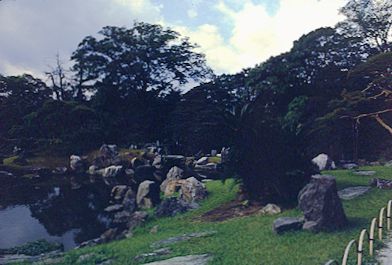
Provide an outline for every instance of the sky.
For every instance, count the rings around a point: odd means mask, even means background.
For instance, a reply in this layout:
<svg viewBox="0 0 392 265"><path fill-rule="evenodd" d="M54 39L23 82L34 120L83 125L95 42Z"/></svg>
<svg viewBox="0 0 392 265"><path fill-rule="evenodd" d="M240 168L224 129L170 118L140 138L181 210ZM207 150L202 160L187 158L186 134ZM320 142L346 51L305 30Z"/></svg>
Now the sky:
<svg viewBox="0 0 392 265"><path fill-rule="evenodd" d="M69 58L81 40L88 35L96 35L101 28L108 25L130 27L136 21L161 24L177 31L199 45L198 50L206 55L207 64L218 74L239 72L242 68L252 67L266 60L270 57L289 50L295 41L304 34L321 27L333 26L343 18L337 10L344 5L347 0L1 0L0 5L0 75L15 75L27 73L40 77L54 65L57 53L65 65L70 65Z"/></svg>

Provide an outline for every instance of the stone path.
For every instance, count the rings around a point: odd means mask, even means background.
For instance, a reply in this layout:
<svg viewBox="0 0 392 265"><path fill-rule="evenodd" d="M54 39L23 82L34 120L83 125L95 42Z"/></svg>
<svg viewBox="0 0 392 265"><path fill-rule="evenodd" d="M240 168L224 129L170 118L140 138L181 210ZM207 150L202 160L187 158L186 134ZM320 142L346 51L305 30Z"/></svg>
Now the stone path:
<svg viewBox="0 0 392 265"><path fill-rule="evenodd" d="M207 254L203 254L205 255L193 255L178 257L173 258L161 261L158 261L150 263L144 264L145 265L205 265L210 261L212 257Z"/></svg>
<svg viewBox="0 0 392 265"><path fill-rule="evenodd" d="M339 191L338 192L339 197L344 200L350 200L365 194L366 193L370 190L370 187L366 186L358 186L354 187L349 187Z"/></svg>
<svg viewBox="0 0 392 265"><path fill-rule="evenodd" d="M384 248L377 252L377 260L379 263L379 265L391 265L392 263L392 235L390 235L388 239L386 241Z"/></svg>

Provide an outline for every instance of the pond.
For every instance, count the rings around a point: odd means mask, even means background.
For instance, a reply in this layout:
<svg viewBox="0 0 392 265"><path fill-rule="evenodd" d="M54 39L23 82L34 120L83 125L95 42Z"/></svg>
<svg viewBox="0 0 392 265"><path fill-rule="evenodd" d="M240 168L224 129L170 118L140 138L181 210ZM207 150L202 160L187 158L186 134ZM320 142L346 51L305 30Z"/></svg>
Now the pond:
<svg viewBox="0 0 392 265"><path fill-rule="evenodd" d="M11 181L9 177L4 182L4 177L0 179L0 248L9 248L40 239L45 239L51 242L58 242L63 244L65 250L72 249L82 242L97 237L108 228L108 220L107 216L104 212L104 208L108 206L110 198L110 191L108 187L102 183L91 183L89 180L83 179L76 182L74 178L53 176L45 180L39 179L33 179L27 180L15 177Z"/></svg>

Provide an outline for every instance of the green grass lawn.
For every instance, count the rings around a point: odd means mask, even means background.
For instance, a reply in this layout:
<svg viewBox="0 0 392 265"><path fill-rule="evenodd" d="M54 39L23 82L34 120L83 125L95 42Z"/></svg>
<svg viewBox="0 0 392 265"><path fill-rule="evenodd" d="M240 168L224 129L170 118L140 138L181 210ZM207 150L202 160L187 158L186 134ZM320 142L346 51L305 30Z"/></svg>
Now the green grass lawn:
<svg viewBox="0 0 392 265"><path fill-rule="evenodd" d="M306 231L290 232L279 236L273 233L271 228L274 220L281 216L300 216L301 212L296 209L288 210L279 215L273 216L256 215L228 220L220 223L203 222L198 218L201 214L235 198L236 187L230 181L225 183L214 181L206 184L210 193L209 198L202 203L201 208L173 218L153 219L136 230L133 238L123 240L95 247L72 251L66 254L65 264L76 264L79 256L86 253L95 253L88 259L83 261L83 264L93 264L97 261L109 258L114 259L114 264L141 264L134 261L134 256L151 251L150 244L158 240L191 232L215 230L219 233L212 236L193 240L172 245L173 252L172 256L210 253L214 257L211 264L220 265L309 265L323 264L330 259L341 259L344 249L349 240L357 237L362 228L368 228L371 220L392 196L392 191L380 190L373 188L368 194L353 200L344 202L344 208L351 224L346 230L337 232L314 234ZM353 175L351 171L337 170L324 173L336 176L339 189L350 186L367 185L370 177ZM392 179L392 168L382 167L364 168L378 171L376 177ZM158 233L150 234L151 227L159 225Z"/></svg>

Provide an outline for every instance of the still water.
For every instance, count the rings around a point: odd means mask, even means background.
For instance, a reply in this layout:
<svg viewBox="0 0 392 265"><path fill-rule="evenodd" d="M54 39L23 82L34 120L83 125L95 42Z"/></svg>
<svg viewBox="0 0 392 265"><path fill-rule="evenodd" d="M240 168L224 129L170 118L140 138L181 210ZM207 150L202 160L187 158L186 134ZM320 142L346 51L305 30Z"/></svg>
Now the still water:
<svg viewBox="0 0 392 265"><path fill-rule="evenodd" d="M58 242L63 244L66 251L73 248L82 242L99 236L108 227L108 220L103 210L109 204L109 190L104 184L92 183L79 183L75 186L75 182L65 178L57 183L52 178L49 183L33 181L21 183L16 179L12 182L2 183L0 178L0 184L2 188L0 192L0 204L3 208L0 211L0 248L9 248L40 239L45 239L51 242ZM6 189L4 185L10 186Z"/></svg>

